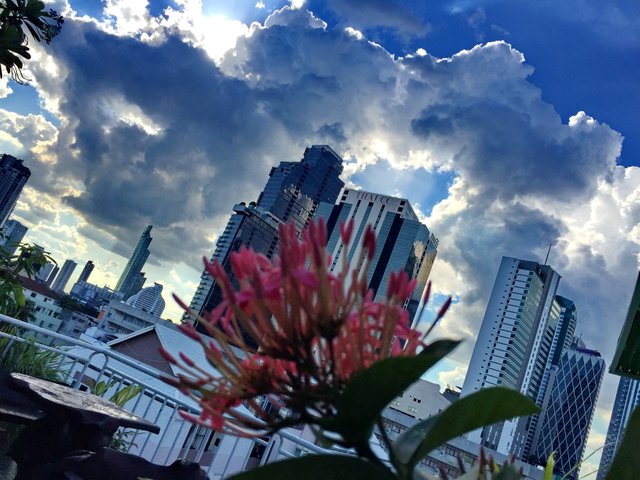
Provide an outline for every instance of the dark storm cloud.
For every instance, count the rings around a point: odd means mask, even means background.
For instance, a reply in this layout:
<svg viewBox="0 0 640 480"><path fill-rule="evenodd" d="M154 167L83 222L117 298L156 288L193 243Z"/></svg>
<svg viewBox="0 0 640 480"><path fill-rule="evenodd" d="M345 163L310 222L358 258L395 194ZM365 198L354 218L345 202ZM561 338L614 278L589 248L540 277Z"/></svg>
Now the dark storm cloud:
<svg viewBox="0 0 640 480"><path fill-rule="evenodd" d="M62 139L73 138L73 142L67 145L57 142L58 162L54 173L83 179L85 190L80 196L65 196L65 201L79 211L91 224L118 232L129 246L136 240L144 226L151 223L165 236L154 245L154 252L162 258L175 258L177 248L200 251L208 242L194 236L186 224L227 217L234 203L243 200L253 200L274 159L265 154L274 149L270 119L257 111L257 99L245 83L223 75L205 54L172 37L160 46L151 46L130 38L117 37L101 32L90 24L69 22L64 26L67 33L55 45L54 52L69 74L65 83L59 85L60 111L69 121ZM126 116L138 117L140 113L160 129L155 135Z"/></svg>

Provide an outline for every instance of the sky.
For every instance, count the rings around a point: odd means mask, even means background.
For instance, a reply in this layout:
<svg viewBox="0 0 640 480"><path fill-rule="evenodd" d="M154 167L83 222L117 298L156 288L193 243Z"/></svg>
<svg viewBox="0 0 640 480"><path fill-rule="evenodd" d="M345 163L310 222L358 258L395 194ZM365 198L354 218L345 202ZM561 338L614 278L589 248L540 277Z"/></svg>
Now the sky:
<svg viewBox="0 0 640 480"><path fill-rule="evenodd" d="M610 363L640 264L640 18L640 4L635 2L583 0L520 2L493 0L420 1L382 0L232 1L56 0L49 3L67 18L61 34L46 48L31 43L33 57L25 69L31 85L21 87L5 77L0 81L0 151L22 158L33 173L15 209L15 217L30 227L26 240L44 245L60 264L69 257L79 264L71 283L88 259L97 264L90 281L113 287L145 226L154 225L146 278L163 284L168 305L164 315L177 320L181 314L168 295L173 292L189 301L198 283L203 255L208 257L236 202L256 200L271 167L281 161L300 160L306 145L329 144L345 159L344 179L349 186L408 198L441 243L431 277L440 299L453 294L455 301L437 334L465 339L463 346L428 377L444 384L461 385L502 255L543 261L551 244L549 263L562 277L558 292L576 302L579 334ZM618 378L606 374L587 449L603 445ZM583 475L597 467L597 454L582 469Z"/></svg>

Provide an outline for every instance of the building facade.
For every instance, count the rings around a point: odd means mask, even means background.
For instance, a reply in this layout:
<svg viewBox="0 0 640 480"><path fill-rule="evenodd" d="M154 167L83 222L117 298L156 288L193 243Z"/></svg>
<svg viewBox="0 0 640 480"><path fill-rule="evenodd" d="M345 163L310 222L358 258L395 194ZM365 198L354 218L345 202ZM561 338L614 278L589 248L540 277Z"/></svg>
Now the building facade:
<svg viewBox="0 0 640 480"><path fill-rule="evenodd" d="M627 424L631 415L634 410L640 403L640 381L623 376L620 378L606 437L605 445L603 449L598 471L597 480L604 480L617 451L618 447L622 441Z"/></svg>
<svg viewBox="0 0 640 480"><path fill-rule="evenodd" d="M281 162L279 166L272 168L267 182L257 201L247 204L243 202L233 207L234 212L231 216L223 233L218 237L211 261L217 261L230 273L230 254L244 246L250 248L271 258L278 252L279 246L278 228L281 223L293 222L300 233L311 221L321 202L334 202L344 184L339 177L342 172L342 160L329 146L315 145L306 149L302 160L298 162ZM190 308L194 315L184 313L182 320L186 322L194 322L198 316L212 310L221 301L221 291L207 272L203 270L199 285L190 303Z"/></svg>
<svg viewBox="0 0 640 480"><path fill-rule="evenodd" d="M136 308L139 308L153 315L160 317L165 309L165 302L162 296L162 292L163 288L161 284L154 283L154 286L144 288L128 299L125 303Z"/></svg>
<svg viewBox="0 0 640 480"><path fill-rule="evenodd" d="M556 451L554 473L568 480L577 480L579 473L579 469L572 471L581 462L587 443L587 439L595 411L596 404L605 370L605 363L599 352L574 346L564 350L549 385L549 396L544 405L534 443L532 454L536 463L545 465L550 454Z"/></svg>
<svg viewBox="0 0 640 480"><path fill-rule="evenodd" d="M54 291L59 292L63 292L67 284L77 265L75 261L67 259L60 270L51 287Z"/></svg>
<svg viewBox="0 0 640 480"><path fill-rule="evenodd" d="M150 254L149 248L152 238L150 234L152 226L150 225L145 228L126 266L122 273L116 286L115 290L123 294L123 299L127 299L139 291L145 283L146 279L142 270Z"/></svg>
<svg viewBox="0 0 640 480"><path fill-rule="evenodd" d="M73 286L70 293L72 296L81 302L98 309L110 302L112 300L123 300L123 293L115 291L105 286L101 287L84 281L77 281Z"/></svg>
<svg viewBox="0 0 640 480"><path fill-rule="evenodd" d="M3 154L0 158L0 228L2 228L15 207L18 198L31 173L29 169L23 165L23 161L7 154Z"/></svg>
<svg viewBox="0 0 640 480"><path fill-rule="evenodd" d="M632 295L626 317L619 337L617 346L610 370L613 374L625 376L636 379L640 379L640 357L637 353L640 349L640 274L639 272Z"/></svg>
<svg viewBox="0 0 640 480"><path fill-rule="evenodd" d="M318 216L326 221L328 240L327 249L333 259L329 271L339 271L345 255L353 270L360 271L364 264L364 253L362 249L362 235L369 224L377 236L376 249L367 273L368 286L373 292L375 300L381 300L386 296L389 274L404 270L410 278L418 281L412 294L406 301L405 305L413 321L419 304L437 253L438 240L418 218L408 200L359 190L344 189L340 198L336 204L322 203L318 209ZM343 245L340 234L340 224L354 221L354 236L349 246Z"/></svg>
<svg viewBox="0 0 640 480"><path fill-rule="evenodd" d="M553 337L552 332L559 319L551 314L560 275L545 264L503 256L477 339L462 390L463 397L486 387L503 386L517 390L533 399L537 399ZM469 436L471 440L494 450L521 458L525 452L530 424L530 418L518 418L472 432Z"/></svg>
<svg viewBox="0 0 640 480"><path fill-rule="evenodd" d="M77 281L82 282L88 282L89 277L93 270L95 266L93 262L90 260L88 261L87 261L81 272L79 277Z"/></svg>
<svg viewBox="0 0 640 480"><path fill-rule="evenodd" d="M23 239L28 229L25 225L14 219L9 219L5 224L1 231L2 237L0 237L0 247L4 249L9 255L14 255L18 246Z"/></svg>
<svg viewBox="0 0 640 480"><path fill-rule="evenodd" d="M98 328L102 331L108 334L127 335L136 331L156 324L161 318L143 310L120 301L112 300L99 316Z"/></svg>

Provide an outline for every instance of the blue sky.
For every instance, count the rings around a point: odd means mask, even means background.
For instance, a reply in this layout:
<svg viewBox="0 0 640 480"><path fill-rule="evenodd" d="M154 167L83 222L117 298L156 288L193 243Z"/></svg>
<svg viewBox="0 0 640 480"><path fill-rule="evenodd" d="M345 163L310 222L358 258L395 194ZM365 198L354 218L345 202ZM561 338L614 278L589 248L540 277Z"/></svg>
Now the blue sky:
<svg viewBox="0 0 640 480"><path fill-rule="evenodd" d="M30 227L28 239L46 246L60 263L69 257L81 264L90 259L96 263L92 281L113 286L145 225L154 225L147 277L189 301L198 282L201 256L209 254L235 203L256 199L271 167L280 161L300 159L306 145L328 143L345 158L344 180L351 186L408 198L441 242L431 278L439 295L455 295L456 301L438 332L467 340L430 378L460 385L502 255L542 260L551 242L550 264L562 275L559 293L576 301L582 338L610 362L639 266L640 230L640 63L640 7L635 2L582 0L523 2L492 1L412 2L369 0L200 2L195 0L147 3L141 0L76 1L56 0L52 5L67 17L61 35L45 48L36 45L26 71L31 87L0 80L0 151L23 158L33 172L14 215ZM617 379L607 374L589 446L602 445ZM167 317L178 318L179 309L168 300Z"/></svg>

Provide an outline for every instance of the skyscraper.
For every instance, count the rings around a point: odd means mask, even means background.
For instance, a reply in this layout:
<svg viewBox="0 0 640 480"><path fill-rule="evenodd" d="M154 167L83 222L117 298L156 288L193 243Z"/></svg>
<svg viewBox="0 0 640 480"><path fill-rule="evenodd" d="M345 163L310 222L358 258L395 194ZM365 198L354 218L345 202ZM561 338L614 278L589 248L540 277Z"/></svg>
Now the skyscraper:
<svg viewBox="0 0 640 480"><path fill-rule="evenodd" d="M233 207L234 212L230 218L224 231L217 240L215 250L210 261L218 260L229 273L230 271L229 257L232 252L239 250L241 246L247 246L270 258L277 253L279 248L278 225L284 222L294 222L297 231L301 232L309 223L315 214L320 202L334 202L344 184L339 177L342 172L342 160L329 146L316 145L305 149L303 159L298 162L281 162L279 166L271 169L267 183L255 203L239 203ZM190 308L199 315L214 308L221 300L221 292L206 271L203 271L199 285L190 303ZM185 313L183 321L193 321L190 315Z"/></svg>
<svg viewBox="0 0 640 480"><path fill-rule="evenodd" d="M150 253L148 248L152 240L150 233L153 226L149 225L144 230L133 253L124 269L118 282L115 290L123 294L125 300L132 296L140 290L144 284L145 280L144 273L141 271Z"/></svg>
<svg viewBox="0 0 640 480"><path fill-rule="evenodd" d="M607 432L606 439L599 466L597 480L604 480L617 451L618 447L622 441L626 427L632 412L640 403L640 381L623 376L620 379Z"/></svg>
<svg viewBox="0 0 640 480"><path fill-rule="evenodd" d="M56 264L53 269L52 269L45 282L44 282L46 286L50 288L60 269Z"/></svg>
<svg viewBox="0 0 640 480"><path fill-rule="evenodd" d="M565 349L569 348L572 344L577 324L577 310L574 302L557 294L552 305L540 350L540 358L546 357L546 364L535 401L538 406L542 408L548 401L550 391L549 386L555 376L561 356ZM532 415L528 421L526 445L520 457L523 460L527 461L532 451L532 444L539 425L539 415Z"/></svg>
<svg viewBox="0 0 640 480"><path fill-rule="evenodd" d="M31 174L30 170L23 165L23 161L7 154L3 154L0 158L0 228L3 227L7 219L13 210L24 185Z"/></svg>
<svg viewBox="0 0 640 480"><path fill-rule="evenodd" d="M560 275L548 266L515 258L503 257L477 339L462 390L462 396L466 396L482 388L499 385L518 390L536 401L543 377L550 346L549 322L557 323L557 318L550 317ZM521 458L526 447L529 418L518 418L472 432L469 439L505 454L513 454Z"/></svg>
<svg viewBox="0 0 640 480"><path fill-rule="evenodd" d="M640 380L640 276L639 272L632 295L626 318L619 337L617 346L610 370L614 374L626 376Z"/></svg>
<svg viewBox="0 0 640 480"><path fill-rule="evenodd" d="M425 225L419 221L408 200L352 189L344 189L339 201L335 204L322 203L318 209L318 218L324 218L327 225L328 244L327 249L332 257L331 272L340 267L343 257L347 256L353 268L359 271L364 263L361 238L367 225L371 226L377 237L376 250L368 270L368 288L373 291L375 299L379 300L386 296L388 278L391 274L403 269L411 279L417 279L417 284L411 297L407 299L406 307L413 320L437 253L438 241ZM346 249L340 239L340 223L354 221L354 236L350 245Z"/></svg>
<svg viewBox="0 0 640 480"><path fill-rule="evenodd" d="M94 268L94 263L90 260L88 261L87 261L77 281L80 282L88 282L89 277L92 272Z"/></svg>
<svg viewBox="0 0 640 480"><path fill-rule="evenodd" d="M67 259L64 263L51 288L58 293L63 292L65 287L77 265L75 261Z"/></svg>
<svg viewBox="0 0 640 480"><path fill-rule="evenodd" d="M28 229L25 225L14 219L9 219L5 224L1 231L3 238L0 238L0 246L10 255L15 254L18 245L24 237Z"/></svg>
<svg viewBox="0 0 640 480"><path fill-rule="evenodd" d="M605 371L605 363L598 352L573 345L572 349L564 349L557 367L550 382L550 394L543 408L540 420L540 427L535 437L533 451L538 464L545 465L550 453L556 452L554 472L569 480L577 480L579 469L569 473L574 467L580 464L585 450L588 436L595 410L596 403Z"/></svg>
<svg viewBox="0 0 640 480"><path fill-rule="evenodd" d="M623 327L620 333L615 354L610 368L610 372L621 376L607 433L606 441L601 458L597 480L603 480L605 476L621 442L631 414L640 403L640 358L638 354L640 347L640 273L636 281Z"/></svg>

